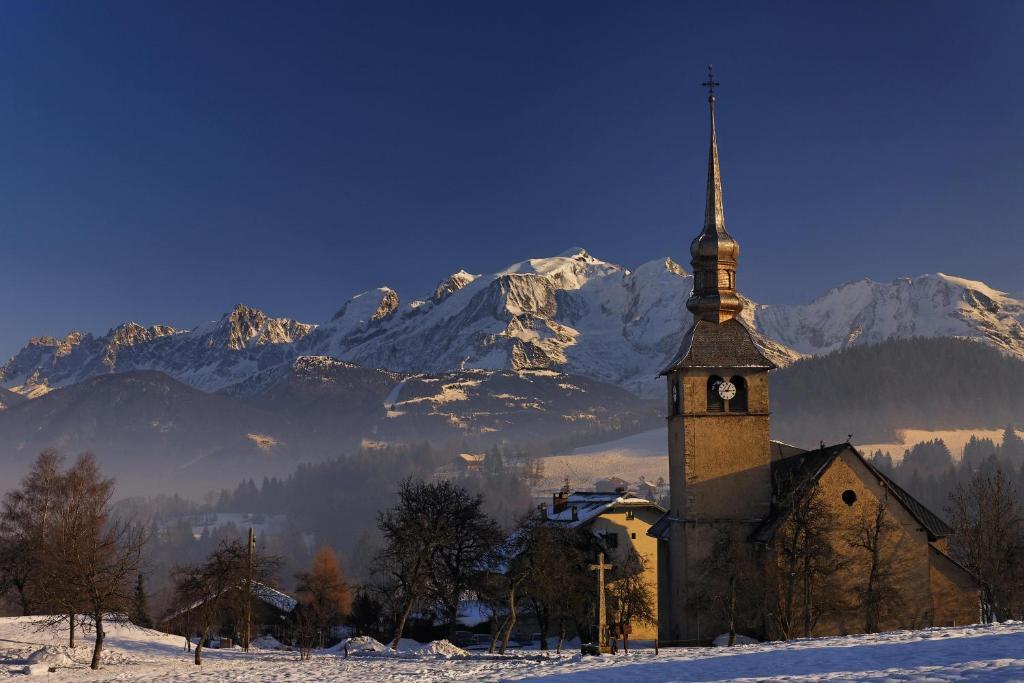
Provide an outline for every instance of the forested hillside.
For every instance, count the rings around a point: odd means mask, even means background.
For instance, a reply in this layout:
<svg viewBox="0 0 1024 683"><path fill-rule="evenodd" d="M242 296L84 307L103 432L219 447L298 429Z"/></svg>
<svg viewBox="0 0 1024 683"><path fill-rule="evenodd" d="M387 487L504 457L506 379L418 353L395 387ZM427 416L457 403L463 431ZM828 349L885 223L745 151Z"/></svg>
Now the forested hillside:
<svg viewBox="0 0 1024 683"><path fill-rule="evenodd" d="M1000 428L1009 423L1024 424L1024 363L984 344L967 340L935 338L916 338L863 346L800 361L772 375L773 438L801 445L815 445L822 441L833 443L853 434L855 442L866 443L890 440L900 428L943 429L966 428Z"/></svg>

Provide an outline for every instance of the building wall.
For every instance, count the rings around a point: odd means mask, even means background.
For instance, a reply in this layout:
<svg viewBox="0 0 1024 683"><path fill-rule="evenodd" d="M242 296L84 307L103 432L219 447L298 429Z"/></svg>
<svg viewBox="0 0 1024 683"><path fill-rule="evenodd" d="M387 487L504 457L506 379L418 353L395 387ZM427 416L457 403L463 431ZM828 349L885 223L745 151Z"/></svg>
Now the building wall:
<svg viewBox="0 0 1024 683"><path fill-rule="evenodd" d="M616 533L618 537L618 548L613 551L608 559L613 564L621 563L628 555L630 548L635 548L638 554L644 558L646 563L645 580L650 590L657 617L659 592L658 587L658 542L655 538L648 536L647 532L663 513L654 506L633 506L624 505L615 507L599 516L589 524L589 529L596 534ZM631 640L654 640L657 636L657 621L652 624L632 624ZM633 519L628 519L627 511L633 511ZM608 614L609 621L613 619L613 614Z"/></svg>
<svg viewBox="0 0 1024 683"><path fill-rule="evenodd" d="M980 622L980 599L978 587L973 578L967 572L936 549L932 549L930 556L930 575L933 617L932 626L954 626Z"/></svg>
<svg viewBox="0 0 1024 683"><path fill-rule="evenodd" d="M837 525L833 537L833 546L846 561L840 577L848 601L836 613L820 620L815 629L815 635L826 635L859 633L865 630L865 610L860 595L866 584L870 566L868 552L852 547L849 539L865 521L871 519L880 501L886 504L886 517L898 527L885 541L883 555L888 568L894 575L893 581L897 596L886 601L880 625L881 630L930 626L933 618L928 533L895 497L891 496L875 476L853 452L846 451L837 458L819 480L822 498L835 514ZM856 494L854 505L847 505L841 496L848 489Z"/></svg>

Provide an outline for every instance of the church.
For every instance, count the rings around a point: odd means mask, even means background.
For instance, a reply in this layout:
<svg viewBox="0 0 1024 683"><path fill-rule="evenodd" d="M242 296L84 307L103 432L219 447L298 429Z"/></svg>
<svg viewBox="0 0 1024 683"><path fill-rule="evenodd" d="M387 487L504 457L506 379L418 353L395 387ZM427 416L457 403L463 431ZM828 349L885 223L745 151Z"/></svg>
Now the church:
<svg viewBox="0 0 1024 683"><path fill-rule="evenodd" d="M871 465L849 442L808 450L770 440L769 374L776 367L764 354L762 340L740 319L743 303L737 292L738 241L726 230L715 118L714 78L709 77L710 137L704 227L690 245L694 289L686 304L694 319L675 358L661 373L667 379L667 414L671 509L647 532L658 540L658 584L659 640L666 645L702 645L727 632L764 640L970 623L979 621L979 591L973 577L949 555L950 526Z"/></svg>

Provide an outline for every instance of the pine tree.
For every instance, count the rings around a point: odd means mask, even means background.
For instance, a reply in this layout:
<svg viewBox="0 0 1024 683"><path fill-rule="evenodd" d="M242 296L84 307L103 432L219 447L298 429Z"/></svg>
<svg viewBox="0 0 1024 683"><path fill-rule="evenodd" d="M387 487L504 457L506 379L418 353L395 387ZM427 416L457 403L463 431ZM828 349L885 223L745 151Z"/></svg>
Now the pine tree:
<svg viewBox="0 0 1024 683"><path fill-rule="evenodd" d="M148 598L145 589L143 573L138 573L135 590L132 599L130 618L131 622L138 626L146 628L152 628L153 624L149 615Z"/></svg>

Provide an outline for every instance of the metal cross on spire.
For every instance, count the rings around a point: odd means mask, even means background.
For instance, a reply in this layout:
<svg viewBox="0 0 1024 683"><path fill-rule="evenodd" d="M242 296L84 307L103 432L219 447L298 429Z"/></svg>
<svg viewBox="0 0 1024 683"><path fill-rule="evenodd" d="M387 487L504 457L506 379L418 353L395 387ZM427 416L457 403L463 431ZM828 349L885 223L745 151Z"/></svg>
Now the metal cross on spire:
<svg viewBox="0 0 1024 683"><path fill-rule="evenodd" d="M708 72L708 80L702 83L701 85L708 89L709 97L714 97L714 89L720 86L719 82L715 81L713 73L713 68L710 63L707 68Z"/></svg>

